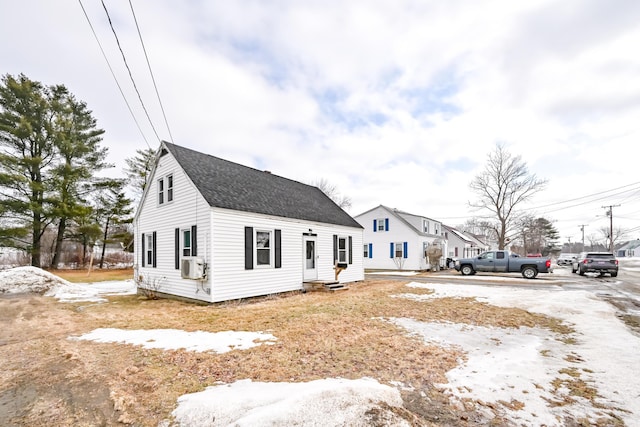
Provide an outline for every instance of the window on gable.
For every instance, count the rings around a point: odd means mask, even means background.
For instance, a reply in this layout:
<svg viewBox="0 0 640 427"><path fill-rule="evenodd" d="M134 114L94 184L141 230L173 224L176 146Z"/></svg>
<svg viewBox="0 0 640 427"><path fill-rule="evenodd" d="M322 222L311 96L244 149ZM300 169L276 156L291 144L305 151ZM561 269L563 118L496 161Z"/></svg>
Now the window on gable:
<svg viewBox="0 0 640 427"><path fill-rule="evenodd" d="M342 263L346 263L348 259L348 253L347 238L345 237L338 237L338 262Z"/></svg>
<svg viewBox="0 0 640 427"><path fill-rule="evenodd" d="M378 231L385 231L385 219L383 218L377 220L377 227Z"/></svg>
<svg viewBox="0 0 640 427"><path fill-rule="evenodd" d="M255 235L256 249L256 266L271 266L271 231L263 231L257 230Z"/></svg>
<svg viewBox="0 0 640 427"><path fill-rule="evenodd" d="M168 175L167 178L167 202L169 202L173 201L173 177L172 175Z"/></svg>
<svg viewBox="0 0 640 427"><path fill-rule="evenodd" d="M158 204L164 204L165 200L164 199L164 180L165 179L161 178L157 180L158 188Z"/></svg>

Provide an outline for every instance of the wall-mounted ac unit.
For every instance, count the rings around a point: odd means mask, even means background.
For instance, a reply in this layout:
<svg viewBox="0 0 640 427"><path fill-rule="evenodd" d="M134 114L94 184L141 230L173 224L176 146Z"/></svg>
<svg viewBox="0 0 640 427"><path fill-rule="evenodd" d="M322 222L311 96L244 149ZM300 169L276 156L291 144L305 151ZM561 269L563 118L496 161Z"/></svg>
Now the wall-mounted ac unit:
<svg viewBox="0 0 640 427"><path fill-rule="evenodd" d="M181 264L181 277L185 279L192 279L196 280L204 278L204 260L199 257L183 257Z"/></svg>

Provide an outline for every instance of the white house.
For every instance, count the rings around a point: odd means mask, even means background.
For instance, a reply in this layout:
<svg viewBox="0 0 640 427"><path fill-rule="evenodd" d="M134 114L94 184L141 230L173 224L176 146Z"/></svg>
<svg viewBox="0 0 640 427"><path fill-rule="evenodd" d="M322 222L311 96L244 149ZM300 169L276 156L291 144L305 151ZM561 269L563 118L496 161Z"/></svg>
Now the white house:
<svg viewBox="0 0 640 427"><path fill-rule="evenodd" d="M460 231L451 226L443 225L444 234L448 244L447 258L459 259L460 258L469 258L477 255L490 249L490 247L471 234Z"/></svg>
<svg viewBox="0 0 640 427"><path fill-rule="evenodd" d="M303 289L305 282L324 281L352 282L365 279L361 252L363 231L358 223L317 188L166 142L162 142L146 188L135 216L135 276L142 286L156 288L159 293L208 302L216 302Z"/></svg>
<svg viewBox="0 0 640 427"><path fill-rule="evenodd" d="M374 269L424 270L444 266L444 258L440 258L437 263L429 263L428 254L440 251L443 255L447 253L446 242L442 235L442 223L424 216L416 215L381 205L354 217L364 227L363 255L365 268Z"/></svg>

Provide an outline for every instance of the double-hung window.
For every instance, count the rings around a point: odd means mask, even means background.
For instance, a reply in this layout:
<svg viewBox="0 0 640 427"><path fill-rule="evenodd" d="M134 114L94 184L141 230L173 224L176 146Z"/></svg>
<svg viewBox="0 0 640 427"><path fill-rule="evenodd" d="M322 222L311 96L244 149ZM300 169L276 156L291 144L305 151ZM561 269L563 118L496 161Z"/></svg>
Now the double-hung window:
<svg viewBox="0 0 640 427"><path fill-rule="evenodd" d="M348 259L348 253L347 238L345 237L338 237L338 262L342 263L346 263Z"/></svg>
<svg viewBox="0 0 640 427"><path fill-rule="evenodd" d="M164 183L164 178L160 178L157 182L158 194L158 204L160 205L164 204L165 200L164 196L164 192L165 186L164 188L165 181Z"/></svg>
<svg viewBox="0 0 640 427"><path fill-rule="evenodd" d="M166 177L167 181L167 202L169 202L173 201L173 175L169 175Z"/></svg>
<svg viewBox="0 0 640 427"><path fill-rule="evenodd" d="M272 231L256 230L255 240L256 244L255 246L256 250L256 266L270 266L272 263L272 247L271 243L272 239L271 232Z"/></svg>
<svg viewBox="0 0 640 427"><path fill-rule="evenodd" d="M192 242L191 229L183 229L185 230L181 230L182 240L182 255L183 257L187 257L192 255Z"/></svg>
<svg viewBox="0 0 640 427"><path fill-rule="evenodd" d="M404 258L403 245L404 247L403 242L397 242L394 244L395 250L395 257L398 258Z"/></svg>
<svg viewBox="0 0 640 427"><path fill-rule="evenodd" d="M363 255L364 258L369 258L369 246L368 244L364 244L363 246L364 250Z"/></svg>
<svg viewBox="0 0 640 427"><path fill-rule="evenodd" d="M174 185L173 174L168 175L157 180L158 202L159 206L169 202L172 202L174 197Z"/></svg>
<svg viewBox="0 0 640 427"><path fill-rule="evenodd" d="M146 255L147 265L152 265L153 263L153 254L155 249L153 243L153 236L151 235L147 235L146 238L147 240L146 245L147 247L146 251Z"/></svg>
<svg viewBox="0 0 640 427"><path fill-rule="evenodd" d="M429 221L425 219L424 221L423 219L423 232L425 233L429 233Z"/></svg>
<svg viewBox="0 0 640 427"><path fill-rule="evenodd" d="M377 227L378 231L385 231L385 219L383 218L377 220Z"/></svg>

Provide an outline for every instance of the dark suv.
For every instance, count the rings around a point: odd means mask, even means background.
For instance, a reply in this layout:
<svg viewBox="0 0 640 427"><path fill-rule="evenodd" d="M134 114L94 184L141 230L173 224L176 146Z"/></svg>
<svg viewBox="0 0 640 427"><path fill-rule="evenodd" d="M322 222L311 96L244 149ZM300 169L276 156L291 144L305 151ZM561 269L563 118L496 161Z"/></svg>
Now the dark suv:
<svg viewBox="0 0 640 427"><path fill-rule="evenodd" d="M616 277L618 273L618 261L613 253L609 252L582 252L573 260L572 267L572 272L583 275L587 272L595 272L601 275L608 273L613 277Z"/></svg>

